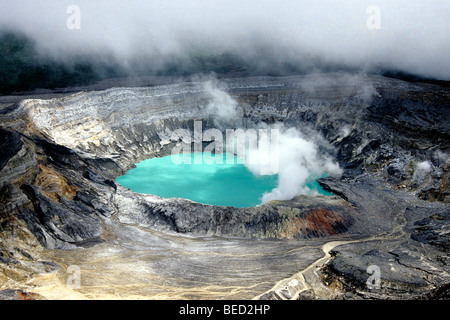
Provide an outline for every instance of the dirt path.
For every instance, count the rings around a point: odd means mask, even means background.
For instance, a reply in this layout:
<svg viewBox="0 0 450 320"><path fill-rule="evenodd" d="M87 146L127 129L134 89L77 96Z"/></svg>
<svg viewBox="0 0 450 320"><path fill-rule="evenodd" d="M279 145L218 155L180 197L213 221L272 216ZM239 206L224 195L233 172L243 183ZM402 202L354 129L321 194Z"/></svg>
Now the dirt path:
<svg viewBox="0 0 450 320"><path fill-rule="evenodd" d="M397 214L393 222L393 227L391 231L382 233L366 238L351 240L336 240L325 243L321 248L325 256L318 259L302 270L290 277L279 281L269 290L253 298L253 300L257 300L268 294L274 294L283 300L297 300L302 292L313 289L315 296L321 299L333 299L340 295L338 291L324 285L317 270L327 263L331 257L330 252L337 246L346 244L382 240L393 240L398 239L405 235L404 228L406 224L406 220L404 216L405 211L403 207L396 207Z"/></svg>

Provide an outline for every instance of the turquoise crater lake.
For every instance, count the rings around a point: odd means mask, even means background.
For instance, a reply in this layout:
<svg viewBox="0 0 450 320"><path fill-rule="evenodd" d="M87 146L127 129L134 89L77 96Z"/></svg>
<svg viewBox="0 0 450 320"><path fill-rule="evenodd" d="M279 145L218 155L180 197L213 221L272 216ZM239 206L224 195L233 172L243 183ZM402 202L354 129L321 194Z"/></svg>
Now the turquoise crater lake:
<svg viewBox="0 0 450 320"><path fill-rule="evenodd" d="M232 156L233 164L228 164L230 157L226 162L226 157L231 155L221 154L214 156L223 157L223 163L206 164L205 153L191 153L191 163L175 164L171 156L148 159L136 164L136 167L130 170L124 175L117 178L115 182L135 192L155 195L165 198L185 198L199 203L219 206L250 207L260 205L263 194L268 192L277 187L278 175L257 176L250 172L245 165L237 163L237 157ZM307 186L321 194L328 195L315 180L308 182ZM210 157L215 155L206 154ZM195 162L193 157L197 157Z"/></svg>

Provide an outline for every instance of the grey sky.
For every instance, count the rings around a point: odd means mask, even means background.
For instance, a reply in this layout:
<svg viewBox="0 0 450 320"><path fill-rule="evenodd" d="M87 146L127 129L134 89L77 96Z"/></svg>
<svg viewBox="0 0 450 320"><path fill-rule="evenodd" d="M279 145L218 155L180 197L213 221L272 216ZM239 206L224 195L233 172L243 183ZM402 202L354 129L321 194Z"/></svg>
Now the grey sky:
<svg viewBox="0 0 450 320"><path fill-rule="evenodd" d="M330 63L342 63L365 68L376 66L392 68L440 79L450 80L450 0L371 0L316 0L312 1L296 0L215 0L163 0L159 1L89 0L54 1L46 0L0 0L0 27L23 31L37 41L41 53L69 61L73 54L112 55L125 66L135 58L150 59L154 64L162 63L168 55L186 55L190 50L229 51L248 59L260 59L262 47L270 53L273 60L297 63L310 63L311 57L318 57ZM70 15L65 11L70 4L80 7L81 29L69 30L65 24ZM366 10L372 5L380 10L380 28L370 29L367 24L373 13Z"/></svg>

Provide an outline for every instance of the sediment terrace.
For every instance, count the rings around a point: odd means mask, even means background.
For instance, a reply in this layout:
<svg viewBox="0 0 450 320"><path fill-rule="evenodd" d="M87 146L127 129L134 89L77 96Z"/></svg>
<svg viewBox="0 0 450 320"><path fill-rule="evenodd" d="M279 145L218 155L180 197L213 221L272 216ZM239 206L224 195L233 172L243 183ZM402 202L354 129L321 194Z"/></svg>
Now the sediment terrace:
<svg viewBox="0 0 450 320"><path fill-rule="evenodd" d="M201 82L189 81L135 88L113 88L97 91L86 91L52 99L27 99L3 107L0 113L2 155L0 161L1 262L0 297L18 297L18 292L35 293L34 297L99 299L104 298L283 298L347 298L448 298L449 158L449 90L438 86L407 82L376 76L341 74L307 76L222 79L217 86L237 101L236 117L219 121L207 106L211 99ZM171 132L181 128L193 132L194 121L202 121L203 129L251 128L278 123L306 132L318 133L321 149L334 156L344 170L342 177L320 179L321 186L337 195L333 197L300 196L288 201L272 201L254 208L214 207L180 199L166 199L132 192L114 183L115 177L124 173L140 160L169 154L173 146L181 142L171 137ZM381 275L381 289L371 290L366 286L368 265L378 265ZM81 287L73 289L66 286L67 268L72 264L81 269ZM421 172L418 164L428 162L428 170Z"/></svg>

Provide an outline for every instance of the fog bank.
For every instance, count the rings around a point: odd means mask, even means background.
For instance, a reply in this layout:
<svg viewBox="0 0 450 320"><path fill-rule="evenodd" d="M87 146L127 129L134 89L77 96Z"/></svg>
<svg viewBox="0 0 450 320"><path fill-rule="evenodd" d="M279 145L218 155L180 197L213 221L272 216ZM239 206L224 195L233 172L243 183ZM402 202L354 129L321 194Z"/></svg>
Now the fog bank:
<svg viewBox="0 0 450 320"><path fill-rule="evenodd" d="M402 0L390 1L343 0L339 1L325 0L308 1L302 0L244 0L212 1L208 0L186 1L179 0L149 1L96 0L56 1L3 0L0 4L0 29L19 31L30 37L35 41L39 54L70 64L76 56L87 56L96 61L106 61L126 70L131 74L145 68L157 70L171 64L179 65L192 63L192 57L217 55L229 53L258 70L273 72L282 69L314 70L333 66L355 68L370 72L380 70L393 69L435 79L450 80L450 53L449 30L450 2L445 0L427 1Z"/></svg>

